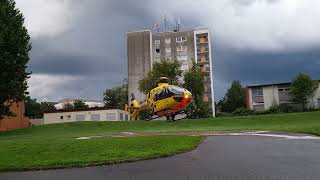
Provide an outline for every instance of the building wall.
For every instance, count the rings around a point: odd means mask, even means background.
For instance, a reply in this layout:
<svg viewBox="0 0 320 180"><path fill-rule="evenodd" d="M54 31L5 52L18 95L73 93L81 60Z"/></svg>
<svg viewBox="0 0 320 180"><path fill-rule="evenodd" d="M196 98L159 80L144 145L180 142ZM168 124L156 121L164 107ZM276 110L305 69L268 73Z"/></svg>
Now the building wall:
<svg viewBox="0 0 320 180"><path fill-rule="evenodd" d="M128 46L128 75L129 99L133 92L139 102L145 99L145 95L138 90L138 81L145 77L152 67L153 63L165 58L166 59L176 59L180 62L182 71L185 72L192 66L193 61L197 62L205 72L206 72L207 76L205 80L204 96L204 100L211 104L213 115L215 117L214 96L213 71L211 55L210 33L208 29L202 29L198 30L185 31L173 32L165 32L153 33L149 31L135 32L131 32L127 34L128 38L127 40ZM198 42L198 38L203 35L207 35L207 41L203 43ZM197 55L206 55L206 61L197 61ZM184 37L187 39L182 42L177 42L177 37ZM202 46L206 46L206 52L199 51ZM183 47L183 52L177 49ZM179 81L183 82L182 77Z"/></svg>
<svg viewBox="0 0 320 180"><path fill-rule="evenodd" d="M2 119L0 119L0 131L5 131L22 128L27 128L29 127L29 123L28 118L27 119L24 115L25 110L23 102L18 103L13 103L9 109L17 115L13 117L5 117Z"/></svg>
<svg viewBox="0 0 320 180"><path fill-rule="evenodd" d="M248 107L252 110L261 111L268 110L274 103L277 104L289 103L290 104L294 107L298 109L302 109L302 106L298 104L294 104L291 100L289 93L290 89L290 85L288 84L282 84L280 85L274 85L253 87L247 88L247 96L249 96L247 101L247 107ZM313 109L320 108L320 84L319 82L319 86L315 93L314 97L309 99L308 100L306 107L307 108ZM263 97L253 97L253 90L258 89L262 87L263 93ZM256 104L256 102L264 102L263 107L263 109L260 104Z"/></svg>
<svg viewBox="0 0 320 180"><path fill-rule="evenodd" d="M152 56L151 51L151 41L152 35L150 31L142 31L140 32L133 32L127 33L127 45L128 67L128 83L129 103L130 101L131 93L133 93L136 97L138 101L140 101L144 100L145 96L143 93L138 90L138 84L139 80L143 79L148 72L150 71L151 67L151 60Z"/></svg>
<svg viewBox="0 0 320 180"><path fill-rule="evenodd" d="M83 111L59 112L49 113L45 113L44 116L44 124L63 123L67 122L84 121L124 121L129 120L129 113L125 111L116 109L112 110L101 110ZM96 115L99 115L101 117L98 119L93 119L91 118L96 118ZM114 118L109 118L109 117L113 117ZM121 115L122 113L122 117L121 119Z"/></svg>
<svg viewBox="0 0 320 180"><path fill-rule="evenodd" d="M186 31L184 32L171 32L153 33L152 36L152 63L157 62L159 62L161 58L175 59L179 60L182 66L187 65L189 70L192 64L192 59L196 58L195 57L194 50L194 40L193 31ZM176 39L178 37L182 37L182 36L186 37L186 41L182 42L177 42ZM180 46L187 47L186 51L178 52L177 49ZM170 39L170 43L165 43L166 39ZM160 39L160 44L156 44L156 41L159 41ZM171 53L167 52L167 51L170 47ZM185 57L188 59L182 60L180 59L183 58ZM161 51L157 53L157 49ZM185 71L184 69L181 70Z"/></svg>

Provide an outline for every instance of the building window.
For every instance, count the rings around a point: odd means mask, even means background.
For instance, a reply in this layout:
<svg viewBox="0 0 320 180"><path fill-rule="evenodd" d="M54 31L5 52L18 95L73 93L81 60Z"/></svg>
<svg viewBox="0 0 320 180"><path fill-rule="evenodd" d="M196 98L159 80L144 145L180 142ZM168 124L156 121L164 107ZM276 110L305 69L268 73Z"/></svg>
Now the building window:
<svg viewBox="0 0 320 180"><path fill-rule="evenodd" d="M186 52L187 50L187 46L178 46L177 48L177 52Z"/></svg>
<svg viewBox="0 0 320 180"><path fill-rule="evenodd" d="M155 51L156 53L160 53L160 48L156 48Z"/></svg>
<svg viewBox="0 0 320 180"><path fill-rule="evenodd" d="M125 114L125 120L128 121L129 119L129 118L128 114Z"/></svg>
<svg viewBox="0 0 320 180"><path fill-rule="evenodd" d="M188 60L188 56L186 55L184 56L177 56L177 60L180 61L187 61Z"/></svg>
<svg viewBox="0 0 320 180"><path fill-rule="evenodd" d="M171 39L169 38L165 38L165 42L166 44L170 44L171 43Z"/></svg>
<svg viewBox="0 0 320 180"><path fill-rule="evenodd" d="M123 113L120 113L120 120L123 120Z"/></svg>
<svg viewBox="0 0 320 180"><path fill-rule="evenodd" d="M155 40L155 44L158 45L160 44L160 40Z"/></svg>
<svg viewBox="0 0 320 180"><path fill-rule="evenodd" d="M180 36L182 37L176 37L176 42L179 43L187 41L187 38L184 36Z"/></svg>
<svg viewBox="0 0 320 180"><path fill-rule="evenodd" d="M76 120L79 121L84 121L85 119L85 115L76 115Z"/></svg>
<svg viewBox="0 0 320 180"><path fill-rule="evenodd" d="M166 48L166 53L171 53L171 48Z"/></svg>
<svg viewBox="0 0 320 180"><path fill-rule="evenodd" d="M181 65L181 68L180 69L184 71L188 70L189 68L189 66L185 64Z"/></svg>
<svg viewBox="0 0 320 180"><path fill-rule="evenodd" d="M290 88L279 88L278 91L281 92L285 92L290 91Z"/></svg>
<svg viewBox="0 0 320 180"><path fill-rule="evenodd" d="M116 115L118 114L114 113L107 113L106 115L106 119L109 120L117 120Z"/></svg>
<svg viewBox="0 0 320 180"><path fill-rule="evenodd" d="M69 121L71 119L71 115L68 115L67 118Z"/></svg>
<svg viewBox="0 0 320 180"><path fill-rule="evenodd" d="M255 97L259 97L263 96L263 90L261 89L256 89L252 90L252 96Z"/></svg>
<svg viewBox="0 0 320 180"><path fill-rule="evenodd" d="M60 116L60 119L63 119L63 116Z"/></svg>
<svg viewBox="0 0 320 180"><path fill-rule="evenodd" d="M100 114L91 114L91 120L94 121L100 121Z"/></svg>

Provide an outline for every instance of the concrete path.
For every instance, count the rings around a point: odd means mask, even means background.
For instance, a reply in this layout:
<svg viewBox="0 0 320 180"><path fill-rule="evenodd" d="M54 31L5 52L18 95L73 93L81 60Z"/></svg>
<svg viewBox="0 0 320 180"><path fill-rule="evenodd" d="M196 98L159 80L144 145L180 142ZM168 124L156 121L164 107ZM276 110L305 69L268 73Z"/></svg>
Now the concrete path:
<svg viewBox="0 0 320 180"><path fill-rule="evenodd" d="M316 180L320 179L320 140L312 136L277 134L273 134L264 132L258 133L234 133L208 137L197 149L191 152L171 157L108 166L55 170L27 172L0 173L0 180L72 180L103 180L118 179L125 180L129 179L144 180L160 180L169 179L171 180L194 179L245 180Z"/></svg>

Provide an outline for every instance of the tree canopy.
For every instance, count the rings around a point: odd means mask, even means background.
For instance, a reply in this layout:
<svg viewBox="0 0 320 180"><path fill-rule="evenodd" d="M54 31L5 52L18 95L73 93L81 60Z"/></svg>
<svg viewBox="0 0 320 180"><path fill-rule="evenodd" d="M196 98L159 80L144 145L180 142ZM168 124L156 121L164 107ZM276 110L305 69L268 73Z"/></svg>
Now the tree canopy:
<svg viewBox="0 0 320 180"><path fill-rule="evenodd" d="M22 14L15 6L15 2L12 0L1 0L0 3L0 78L0 119L4 116L13 115L10 111L9 107L12 102L17 102L22 101L24 97L27 93L27 81L26 81L29 77L29 73L26 72L27 64L29 60L29 52L31 49L30 38L28 34L27 30L24 25L24 18Z"/></svg>
<svg viewBox="0 0 320 180"><path fill-rule="evenodd" d="M305 105L307 101L307 99L313 97L316 90L318 88L319 82L315 81L312 80L308 75L303 73L299 73L292 81L290 89L291 100L302 105L302 109L305 110Z"/></svg>
<svg viewBox="0 0 320 180"><path fill-rule="evenodd" d="M120 86L109 89L106 90L103 95L104 97L105 106L108 107L112 107L116 108L123 109L128 102L128 86L127 81L126 83Z"/></svg>
<svg viewBox="0 0 320 180"><path fill-rule="evenodd" d="M199 118L204 118L209 117L210 113L209 108L209 104L203 101L204 89L204 78L206 75L201 70L199 66L194 63L193 62L193 66L184 74L184 88L188 89L192 94L192 98L193 98L186 110L186 112L188 116L188 118L194 119Z"/></svg>
<svg viewBox="0 0 320 180"><path fill-rule="evenodd" d="M76 109L84 109L89 108L89 106L85 104L82 100L75 100L73 104L73 108Z"/></svg>
<svg viewBox="0 0 320 180"><path fill-rule="evenodd" d="M170 84L174 85L178 85L179 83L179 77L181 76L182 72L180 69L181 66L179 62L176 60L161 59L159 62L155 62L151 71L149 71L146 77L139 81L139 87L138 87L140 91L146 94L158 85L160 77L167 77L169 81Z"/></svg>
<svg viewBox="0 0 320 180"><path fill-rule="evenodd" d="M29 96L25 96L24 100L25 104L25 116L35 118L42 118L44 112L48 112L56 110L55 106L54 105L47 102L44 102L38 103L36 99L33 99Z"/></svg>
<svg viewBox="0 0 320 180"><path fill-rule="evenodd" d="M246 91L244 87L242 87L241 82L238 80L234 80L236 81L233 81L231 86L227 91L227 92L223 98L223 100L218 103L220 107L220 110L224 112L232 112L237 109L240 108L245 108L246 106Z"/></svg>

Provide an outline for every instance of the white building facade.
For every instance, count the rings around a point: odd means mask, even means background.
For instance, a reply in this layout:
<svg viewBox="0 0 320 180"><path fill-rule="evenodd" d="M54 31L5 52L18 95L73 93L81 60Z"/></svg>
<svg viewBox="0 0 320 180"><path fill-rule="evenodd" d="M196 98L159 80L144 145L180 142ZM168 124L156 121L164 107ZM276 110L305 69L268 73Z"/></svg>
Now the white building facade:
<svg viewBox="0 0 320 180"><path fill-rule="evenodd" d="M89 109L79 110L59 110L52 112L44 113L43 123L45 124L64 123L68 122L85 121L129 121L130 117L129 113L123 110L117 109L94 108L93 108Z"/></svg>
<svg viewBox="0 0 320 180"><path fill-rule="evenodd" d="M248 86L246 90L247 104L247 109L249 109L254 110L259 112L267 110L274 104L289 104L300 109L302 105L296 104L294 104L291 100L289 92L290 90L290 83L281 83L279 84L273 84L254 86ZM308 99L308 103L306 104L306 108L309 109L316 109L320 108L320 83L319 81L319 86L317 90L315 92L313 97Z"/></svg>

